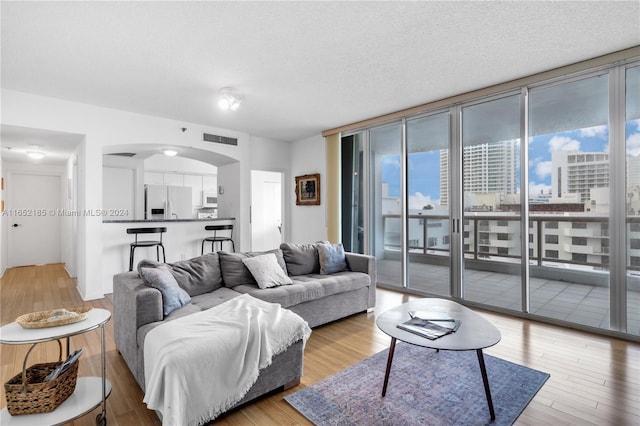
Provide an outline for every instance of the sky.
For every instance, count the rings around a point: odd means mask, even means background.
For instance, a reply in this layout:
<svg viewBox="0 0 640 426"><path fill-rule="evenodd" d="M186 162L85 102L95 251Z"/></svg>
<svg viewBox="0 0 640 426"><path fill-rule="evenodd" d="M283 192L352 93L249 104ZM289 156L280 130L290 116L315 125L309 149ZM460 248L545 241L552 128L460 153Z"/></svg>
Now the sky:
<svg viewBox="0 0 640 426"><path fill-rule="evenodd" d="M588 128L531 137L529 145L529 188L530 194L538 194L542 191L548 194L551 190L551 160L552 152L556 151L609 152L609 131L608 126L596 126ZM410 154L408 162L409 209L421 209L428 204L435 205L440 203L440 150ZM400 156L387 156L382 161L382 181L388 183L388 195L394 197L400 197ZM640 156L640 120L633 120L626 123L626 145L627 155Z"/></svg>

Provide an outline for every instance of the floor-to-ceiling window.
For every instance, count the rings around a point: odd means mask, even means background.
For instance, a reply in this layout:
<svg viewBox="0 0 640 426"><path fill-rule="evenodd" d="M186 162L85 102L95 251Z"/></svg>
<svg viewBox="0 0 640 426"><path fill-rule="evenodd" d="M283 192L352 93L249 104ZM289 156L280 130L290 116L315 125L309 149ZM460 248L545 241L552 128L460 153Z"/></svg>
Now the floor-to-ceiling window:
<svg viewBox="0 0 640 426"><path fill-rule="evenodd" d="M463 297L467 300L515 310L521 310L521 262L520 153L520 93L462 107L462 167L464 251Z"/></svg>
<svg viewBox="0 0 640 426"><path fill-rule="evenodd" d="M400 287L428 295L450 296L485 306L511 310L585 327L640 334L640 67L636 57L635 62L601 65L572 74L557 74L551 79L534 79L490 95L485 90L478 98L459 96L451 104L411 113L383 126L359 129L365 142L362 149L367 175L362 192L368 196L365 228L365 250L378 258L378 283L383 286Z"/></svg>
<svg viewBox="0 0 640 426"><path fill-rule="evenodd" d="M529 92L529 126L530 194L536 197L530 200L530 219L534 223L538 242L530 277L531 313L595 327L609 328L609 201L610 197L609 178L609 78L606 72L594 76L532 88Z"/></svg>
<svg viewBox="0 0 640 426"><path fill-rule="evenodd" d="M396 287L404 287L403 280L402 247L403 231L402 216L403 208L402 204L403 200L402 159L401 152L402 124L399 123L372 129L369 132L369 157L370 171L369 175L370 209L369 231L370 243L370 253L377 257L378 267L378 282L385 285Z"/></svg>
<svg viewBox="0 0 640 426"><path fill-rule="evenodd" d="M450 238L448 192L449 169L448 165L450 124L448 111L411 119L406 121L407 179L407 229L406 244L408 255L409 270L407 284L409 288L425 291L432 294L450 295Z"/></svg>
<svg viewBox="0 0 640 426"><path fill-rule="evenodd" d="M640 66L626 68L625 79L625 102L626 118L625 122L626 150L626 177L627 249L626 263L627 267L626 293L627 305L627 332L640 336Z"/></svg>

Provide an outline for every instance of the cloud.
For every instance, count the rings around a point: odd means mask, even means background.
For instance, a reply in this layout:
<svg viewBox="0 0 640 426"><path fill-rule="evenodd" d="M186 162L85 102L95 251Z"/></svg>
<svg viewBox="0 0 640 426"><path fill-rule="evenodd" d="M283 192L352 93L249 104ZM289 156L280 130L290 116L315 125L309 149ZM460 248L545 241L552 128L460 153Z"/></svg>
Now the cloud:
<svg viewBox="0 0 640 426"><path fill-rule="evenodd" d="M597 126L586 128L580 129L580 136L583 137L599 137L603 139L606 139L607 132L608 130L608 126L606 125L600 125L602 126Z"/></svg>
<svg viewBox="0 0 640 426"><path fill-rule="evenodd" d="M549 140L548 144L550 152L559 151L580 151L580 141L568 137L562 136L554 136Z"/></svg>
<svg viewBox="0 0 640 426"><path fill-rule="evenodd" d="M538 183L531 181L529 185L529 197L543 193L548 194L552 193L551 192L551 186L550 186L543 184Z"/></svg>
<svg viewBox="0 0 640 426"><path fill-rule="evenodd" d="M536 164L535 168L535 172L536 176L540 179L544 179L549 176L551 175L552 169L552 162L550 161L541 161Z"/></svg>
<svg viewBox="0 0 640 426"><path fill-rule="evenodd" d="M419 192L414 192L416 193L410 195L408 201L408 208L411 210L421 210L425 206L429 204L435 207L435 205L439 204L441 200L434 200L429 196L423 194Z"/></svg>
<svg viewBox="0 0 640 426"><path fill-rule="evenodd" d="M640 155L640 133L633 133L627 138L626 143L626 149L627 155L636 157Z"/></svg>
<svg viewBox="0 0 640 426"><path fill-rule="evenodd" d="M382 161L382 165L385 166L392 166L397 168L401 168L400 161L398 157L399 156L390 156L386 157L383 157Z"/></svg>

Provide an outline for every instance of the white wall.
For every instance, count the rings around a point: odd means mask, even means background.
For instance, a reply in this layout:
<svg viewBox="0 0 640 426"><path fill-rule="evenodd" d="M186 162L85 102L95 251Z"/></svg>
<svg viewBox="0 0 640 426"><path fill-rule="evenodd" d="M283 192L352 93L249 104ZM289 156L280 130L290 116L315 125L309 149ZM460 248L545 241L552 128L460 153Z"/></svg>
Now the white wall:
<svg viewBox="0 0 640 426"><path fill-rule="evenodd" d="M292 211L292 207L295 203L294 191L290 189L289 183L293 180L295 185L295 181L290 168L293 163L292 158L292 150L295 143L276 141L264 138L252 137L252 153L251 170L256 170L282 173L284 181L283 200L283 241L291 241L292 231L290 221ZM247 194L250 203L250 194Z"/></svg>
<svg viewBox="0 0 640 426"><path fill-rule="evenodd" d="M257 161L265 170L288 169L290 162L279 157L285 152L286 143L251 136L245 133L155 117L8 90L2 90L2 124L57 131L84 135L85 141L79 147L77 153L78 192L77 209L100 209L102 205L102 160L104 147L115 145L138 144L165 144L177 147L187 146L219 153L237 161L233 164L218 168L218 179L225 188L225 198L229 201L228 206L219 214L229 217L235 217L238 228L233 237L239 242L238 251L250 247L250 236L242 231L249 222L249 193L252 159L261 156ZM85 300L103 297L106 286L102 282L102 221L99 216L77 218L77 267L78 291ZM206 143L201 140L203 132L220 134L238 139L238 146ZM181 127L188 127L190 131L182 132ZM6 247L0 254L4 259ZM6 267L6 261L1 266Z"/></svg>
<svg viewBox="0 0 640 426"><path fill-rule="evenodd" d="M291 218L290 222L291 232L290 242L299 243L307 243L327 239L326 206L326 151L324 138L320 134L291 144L291 177L287 191L291 194L295 194L295 176L320 173L321 205L317 206L295 206L295 195L291 202Z"/></svg>

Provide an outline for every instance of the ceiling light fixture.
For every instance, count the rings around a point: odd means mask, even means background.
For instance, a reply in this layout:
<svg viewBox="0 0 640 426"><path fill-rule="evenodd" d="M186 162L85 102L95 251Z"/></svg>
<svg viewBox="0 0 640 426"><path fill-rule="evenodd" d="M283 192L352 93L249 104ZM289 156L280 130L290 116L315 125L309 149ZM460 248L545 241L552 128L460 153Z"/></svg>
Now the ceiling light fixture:
<svg viewBox="0 0 640 426"><path fill-rule="evenodd" d="M166 156L170 156L172 157L177 155L177 151L172 149L166 149L162 151Z"/></svg>
<svg viewBox="0 0 640 426"><path fill-rule="evenodd" d="M45 153L37 151L28 151L27 153L28 157L35 160L39 160L45 157Z"/></svg>
<svg viewBox="0 0 640 426"><path fill-rule="evenodd" d="M234 88L226 87L220 90L220 99L218 102L219 107L224 110L236 111L239 107L239 106L243 98L232 89Z"/></svg>

